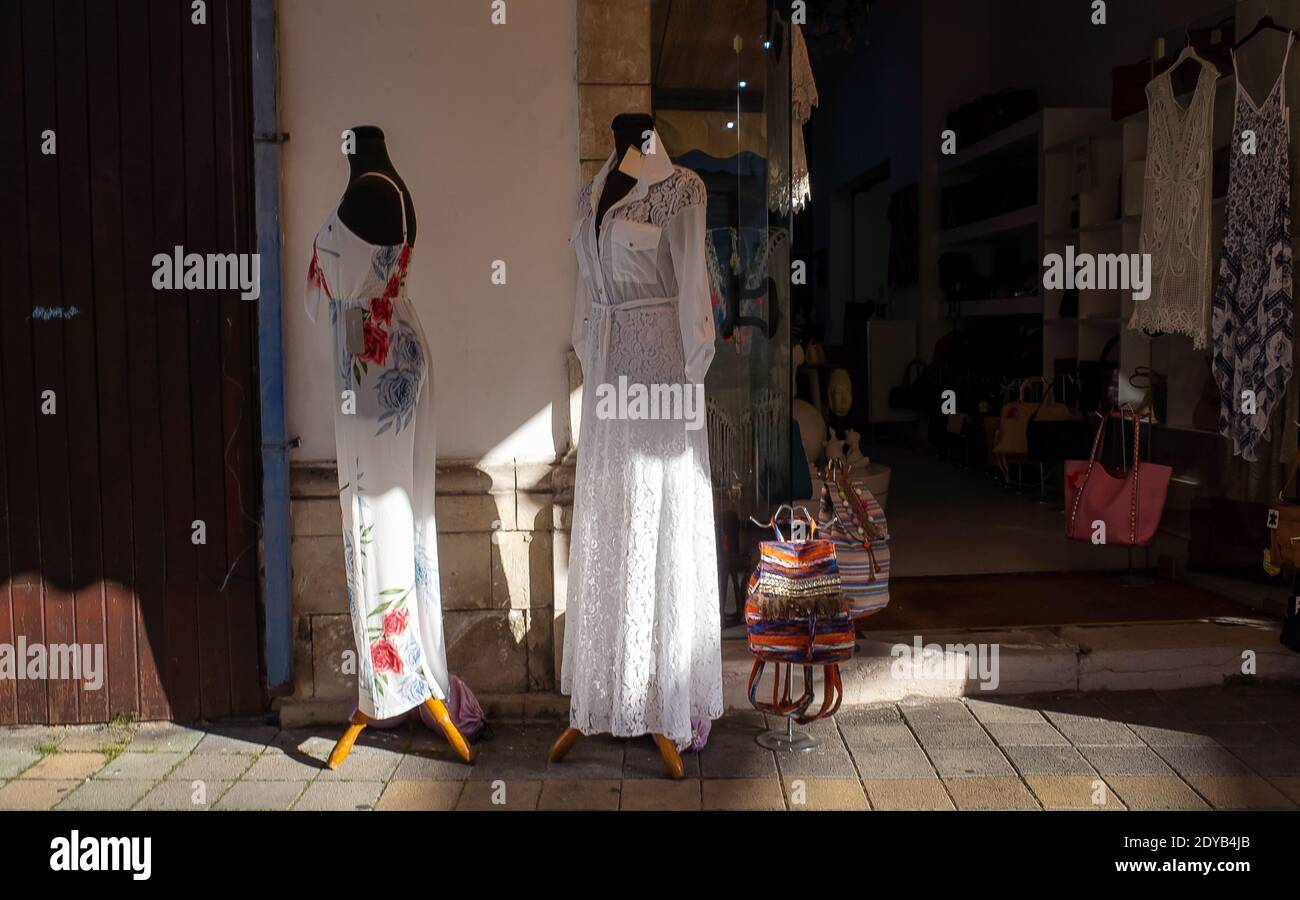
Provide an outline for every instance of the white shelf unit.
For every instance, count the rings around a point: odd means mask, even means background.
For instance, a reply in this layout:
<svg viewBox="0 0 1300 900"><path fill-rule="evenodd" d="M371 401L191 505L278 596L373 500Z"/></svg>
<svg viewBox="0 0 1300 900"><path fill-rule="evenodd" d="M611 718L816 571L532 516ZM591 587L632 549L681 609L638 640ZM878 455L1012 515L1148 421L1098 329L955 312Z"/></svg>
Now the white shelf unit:
<svg viewBox="0 0 1300 900"><path fill-rule="evenodd" d="M1047 233L1061 227L1060 211L1049 201L1048 183L1049 159L1061 156L1062 148L1073 147L1073 139L1097 132L1109 122L1108 112L1099 108L1046 108L974 144L955 155L941 160L938 168L940 190L1007 167L1031 162L1038 167L1037 203L1019 209L998 213L974 222L940 231L938 242L940 253L956 250L972 253L982 271L991 270L993 248L998 242L1019 237L1033 244L1036 267L1041 262ZM1044 291L1036 291L1033 295L961 301L955 319L989 316L1036 315L1050 321L1059 307L1059 295L1054 298ZM941 313L937 318L948 320L946 298L938 297ZM1068 225L1068 208L1063 221Z"/></svg>

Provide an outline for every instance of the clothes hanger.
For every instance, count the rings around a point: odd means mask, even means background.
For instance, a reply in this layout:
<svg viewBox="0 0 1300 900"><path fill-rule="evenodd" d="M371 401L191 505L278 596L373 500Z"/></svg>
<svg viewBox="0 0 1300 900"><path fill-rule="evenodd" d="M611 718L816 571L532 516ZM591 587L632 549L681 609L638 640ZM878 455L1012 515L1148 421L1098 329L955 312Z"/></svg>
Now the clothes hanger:
<svg viewBox="0 0 1300 900"><path fill-rule="evenodd" d="M1289 34L1295 34L1293 29L1279 25L1274 20L1271 15L1264 15L1257 23L1253 30L1251 31L1234 45L1232 49L1234 52L1241 48L1242 46L1262 32L1268 30L1273 30Z"/></svg>

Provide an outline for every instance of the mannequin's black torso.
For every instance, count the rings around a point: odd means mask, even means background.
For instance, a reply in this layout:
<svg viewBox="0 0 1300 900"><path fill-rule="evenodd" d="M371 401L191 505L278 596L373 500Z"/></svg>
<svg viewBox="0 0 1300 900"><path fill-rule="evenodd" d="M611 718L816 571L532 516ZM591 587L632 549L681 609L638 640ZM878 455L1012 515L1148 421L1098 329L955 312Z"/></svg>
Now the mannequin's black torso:
<svg viewBox="0 0 1300 900"><path fill-rule="evenodd" d="M614 164L607 176L597 208L595 224L598 237L604 217L610 209L631 191L638 181L618 169L630 146L636 146L639 150L645 142L645 133L654 131L653 117L642 113L625 113L617 116L612 124L615 146ZM655 147L657 153L662 149Z"/></svg>
<svg viewBox="0 0 1300 900"><path fill-rule="evenodd" d="M359 126L352 130L356 137L355 153L349 156L349 181L338 210L339 218L347 228L369 243L384 246L401 244L403 240L403 212L398 193L388 181L369 173L377 173L387 176L401 188L401 200L405 203L406 241L413 246L416 238L416 219L413 200L408 189L389 158L382 130L374 126Z"/></svg>

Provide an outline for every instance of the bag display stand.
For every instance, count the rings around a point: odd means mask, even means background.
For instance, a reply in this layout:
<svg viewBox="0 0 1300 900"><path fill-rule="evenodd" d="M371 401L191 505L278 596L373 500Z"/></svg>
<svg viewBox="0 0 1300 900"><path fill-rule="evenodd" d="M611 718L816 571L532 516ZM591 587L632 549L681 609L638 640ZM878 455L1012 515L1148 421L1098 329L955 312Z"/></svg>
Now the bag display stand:
<svg viewBox="0 0 1300 900"><path fill-rule="evenodd" d="M791 753L811 751L821 744L814 735L794 731L794 723L804 724L833 715L839 708L843 694L838 662L852 657L854 642L850 602L843 593L833 540L812 540L819 528L817 520L802 508L806 522L796 523L794 510L787 506L778 509L769 523L750 520L775 529L778 541L761 543L761 563L751 576L746 611L749 650L755 657L747 687L748 699L757 711L786 718L786 729L763 732L755 740L764 749ZM799 581L831 581L839 592L840 610L834 614L820 613L810 609L802 614L764 612L754 598L766 590L782 591L782 587L761 588L766 575L760 576L769 561L783 558L787 579L786 590L798 587ZM768 662L774 665L771 703L758 700L758 687ZM823 669L823 700L818 712L807 714L815 698L814 667ZM782 509L791 509L791 538L786 542L778 523ZM803 669L803 694L793 697L793 676L796 665ZM826 573L810 579L814 570Z"/></svg>
<svg viewBox="0 0 1300 900"><path fill-rule="evenodd" d="M444 702L431 697L423 703L441 728L449 743L459 758L465 763L473 764L474 756L468 743L454 723ZM327 761L327 767L332 770L337 770L349 755L358 737L369 723L369 717L358 709L353 715L349 727L337 742Z"/></svg>
<svg viewBox="0 0 1300 900"><path fill-rule="evenodd" d="M790 753L807 752L814 750L821 745L820 739L808 732L794 730L796 718L803 722L802 713L807 706L807 701L798 707L798 712L783 713L755 701L756 688L763 669L763 660L756 660L750 681L750 699L756 709L786 718L785 730L773 729L760 733L756 738L756 743L768 750ZM842 687L837 666L827 666L824 671L828 680L824 690L825 696L822 712L806 721L811 721L831 715L837 710L842 696ZM784 678L781 677L781 664L777 663L774 670L774 707L778 702L775 697L779 684L784 680L784 694L779 702L786 706L798 706L790 700L792 688L794 664L786 664ZM805 665L805 696L810 703L812 697L812 668Z"/></svg>

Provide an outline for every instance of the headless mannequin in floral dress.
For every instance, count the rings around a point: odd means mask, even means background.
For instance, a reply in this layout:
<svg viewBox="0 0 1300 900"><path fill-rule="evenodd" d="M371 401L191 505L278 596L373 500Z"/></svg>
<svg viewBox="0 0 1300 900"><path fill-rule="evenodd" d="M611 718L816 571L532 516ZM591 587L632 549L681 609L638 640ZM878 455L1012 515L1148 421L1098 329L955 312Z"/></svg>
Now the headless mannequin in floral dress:
<svg viewBox="0 0 1300 900"><path fill-rule="evenodd" d="M350 609L358 639L361 703L328 759L328 768L337 769L350 753L360 733L372 720L423 705L440 727L456 754L467 763L473 758L468 744L453 721L446 704L448 681L442 637L435 537L431 513L430 472L396 473L396 480L406 480L406 502L393 509L382 506L388 498L366 493L363 469L371 469L371 480L389 452L401 456L390 443L418 429L416 396L433 388L427 382L427 348L405 296L405 272L417 230L413 202L388 155L383 132L375 126L355 127L356 151L349 156L350 182L333 216L319 235L312 266L312 286L329 297L336 341L349 307L369 305L371 320L366 329L387 327L380 357L369 339L363 354L343 347L348 367L342 374L348 388L368 400L367 388L389 397L414 397L375 420L364 399L342 427L361 430L348 433L347 447L361 441L387 442L371 460L339 458L341 493L345 514L344 538ZM374 254L374 267L387 266L374 291L382 293L383 311L376 320L375 300L353 299L347 285L355 280L348 266L331 260L332 250L345 250L345 257ZM401 527L390 533L384 528L411 519L416 535L412 545ZM430 432L423 431L420 443L427 443ZM432 415L431 404L418 418ZM375 409L389 408L382 399Z"/></svg>

